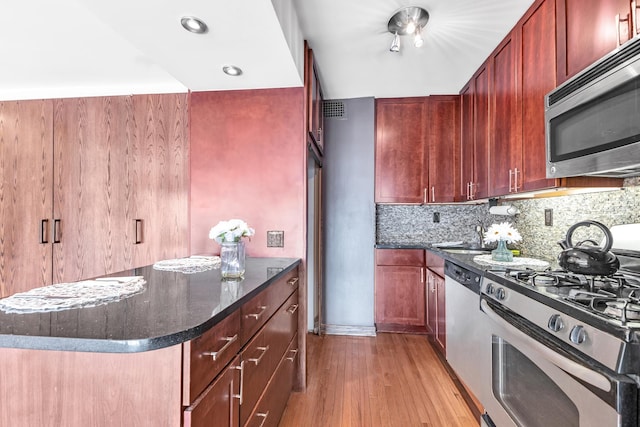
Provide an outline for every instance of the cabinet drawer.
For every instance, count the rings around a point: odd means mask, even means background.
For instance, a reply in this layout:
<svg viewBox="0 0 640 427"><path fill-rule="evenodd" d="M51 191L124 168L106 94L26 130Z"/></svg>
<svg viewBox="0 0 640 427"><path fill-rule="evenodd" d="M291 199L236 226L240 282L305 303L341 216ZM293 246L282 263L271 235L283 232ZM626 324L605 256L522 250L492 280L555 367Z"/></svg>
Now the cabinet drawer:
<svg viewBox="0 0 640 427"><path fill-rule="evenodd" d="M183 344L183 355L184 359L183 368L183 402L185 406L191 405L194 400L232 359L239 351L241 347L240 338L240 312L236 311L201 336Z"/></svg>
<svg viewBox="0 0 640 427"><path fill-rule="evenodd" d="M441 257L429 251L426 251L426 266L434 272L444 278L444 259Z"/></svg>
<svg viewBox="0 0 640 427"><path fill-rule="evenodd" d="M245 423L240 425L255 427L277 427L285 408L293 386L298 359L297 335L294 336L284 356L281 360L279 365L251 416Z"/></svg>
<svg viewBox="0 0 640 427"><path fill-rule="evenodd" d="M291 340L297 331L298 319L298 291L296 290L278 310L271 320L267 324L265 328L267 341L272 349L271 358L272 371L277 365L287 349Z"/></svg>
<svg viewBox="0 0 640 427"><path fill-rule="evenodd" d="M253 335L257 332L276 311L279 306L289 297L298 286L298 269L296 268L268 287L242 306L241 329L241 341L242 345L249 341Z"/></svg>
<svg viewBox="0 0 640 427"><path fill-rule="evenodd" d="M267 341L266 336L265 329L262 329L243 350L240 356L243 364L243 375L242 379L243 399L242 405L240 409L240 425L244 424L254 407L267 384L270 377L273 372L274 368L269 362L272 358L273 349Z"/></svg>
<svg viewBox="0 0 640 427"><path fill-rule="evenodd" d="M185 409L183 414L184 418L184 427L239 426L240 370L239 356L234 361L202 394L193 404Z"/></svg>
<svg viewBox="0 0 640 427"><path fill-rule="evenodd" d="M399 265L420 266L424 266L425 260L425 251L421 249L376 249L376 265Z"/></svg>

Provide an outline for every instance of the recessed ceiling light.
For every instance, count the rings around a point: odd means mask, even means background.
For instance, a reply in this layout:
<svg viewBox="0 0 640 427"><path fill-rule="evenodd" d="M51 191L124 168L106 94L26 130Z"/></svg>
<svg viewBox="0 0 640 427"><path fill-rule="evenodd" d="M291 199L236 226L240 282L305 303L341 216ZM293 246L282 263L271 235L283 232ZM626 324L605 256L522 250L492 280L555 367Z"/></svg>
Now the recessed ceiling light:
<svg viewBox="0 0 640 427"><path fill-rule="evenodd" d="M203 34L207 32L208 28L206 24L201 20L195 17L190 16L186 16L181 19L181 24L183 28L192 33L199 34Z"/></svg>
<svg viewBox="0 0 640 427"><path fill-rule="evenodd" d="M239 76L242 74L242 70L239 67L231 65L226 65L222 68L224 73L231 76Z"/></svg>

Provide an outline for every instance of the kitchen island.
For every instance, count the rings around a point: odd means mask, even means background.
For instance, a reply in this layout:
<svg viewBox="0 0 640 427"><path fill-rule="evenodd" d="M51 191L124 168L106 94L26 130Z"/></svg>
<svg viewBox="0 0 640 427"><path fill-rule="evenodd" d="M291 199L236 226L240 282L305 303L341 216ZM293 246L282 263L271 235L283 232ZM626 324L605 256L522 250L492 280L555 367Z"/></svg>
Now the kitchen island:
<svg viewBox="0 0 640 427"><path fill-rule="evenodd" d="M156 270L148 266L119 273L112 276L144 276L147 282L144 292L105 305L44 313L0 313L0 425L23 426L115 426L155 426L216 425L230 420L239 425L239 385L250 372L242 370L245 360L252 360L256 368L262 360L260 376L265 380L251 383L246 392L254 404L243 406L244 419L248 420L268 394L267 383L288 384L290 389L297 370L293 362L285 370L283 362L303 355L304 347L299 345L302 310L298 310L297 292L299 259L277 258L248 258L244 280L222 280L219 269L190 274ZM215 395L217 381L229 378L226 396ZM273 341L265 346L255 345L268 340Z"/></svg>

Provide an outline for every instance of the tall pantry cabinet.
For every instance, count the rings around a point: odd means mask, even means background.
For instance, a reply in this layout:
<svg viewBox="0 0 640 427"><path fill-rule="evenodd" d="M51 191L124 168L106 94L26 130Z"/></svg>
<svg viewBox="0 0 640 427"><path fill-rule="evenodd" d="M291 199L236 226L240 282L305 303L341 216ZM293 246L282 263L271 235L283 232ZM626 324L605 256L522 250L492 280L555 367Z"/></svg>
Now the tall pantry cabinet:
<svg viewBox="0 0 640 427"><path fill-rule="evenodd" d="M0 297L52 283L80 280L151 263L165 257L183 256L187 254L188 170L187 94L170 94L0 102L0 222Z"/></svg>

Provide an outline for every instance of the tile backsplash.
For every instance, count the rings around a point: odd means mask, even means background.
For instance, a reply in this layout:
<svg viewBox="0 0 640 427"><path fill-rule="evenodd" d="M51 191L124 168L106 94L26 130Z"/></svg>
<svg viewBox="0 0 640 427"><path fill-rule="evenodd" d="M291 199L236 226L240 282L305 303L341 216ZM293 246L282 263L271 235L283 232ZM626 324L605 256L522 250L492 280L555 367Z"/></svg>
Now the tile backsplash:
<svg viewBox="0 0 640 427"><path fill-rule="evenodd" d="M566 196L518 200L500 200L499 204L510 204L519 209L520 213L514 216L490 215L488 203L473 205L458 204L454 205L377 205L376 228L376 243L381 244L427 244L446 241L478 242L475 226L480 223L486 228L493 223L507 221L512 223L523 236L523 240L513 247L519 248L524 255L554 261L561 250L557 242L564 239L567 229L577 222L589 219L598 221L608 226L630 223L640 223L640 178L626 179L624 188L611 191L570 195ZM545 227L545 209L553 209L553 224ZM438 214L440 221L434 223L434 214Z"/></svg>

